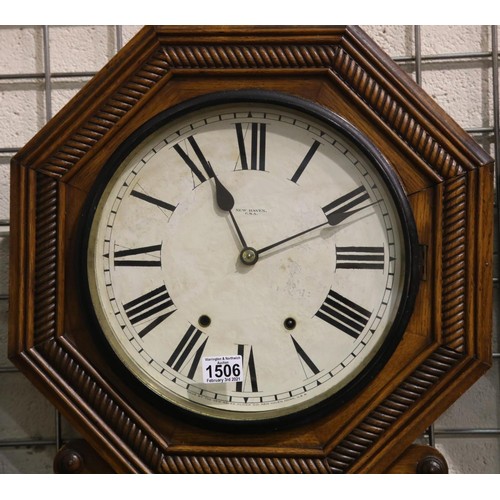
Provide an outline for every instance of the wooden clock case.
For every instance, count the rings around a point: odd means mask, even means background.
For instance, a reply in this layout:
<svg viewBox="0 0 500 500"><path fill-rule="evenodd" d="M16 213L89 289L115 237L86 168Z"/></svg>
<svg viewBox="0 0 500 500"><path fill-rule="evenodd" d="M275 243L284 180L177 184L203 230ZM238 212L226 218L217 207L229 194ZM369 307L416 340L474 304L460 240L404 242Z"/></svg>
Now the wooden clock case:
<svg viewBox="0 0 500 500"><path fill-rule="evenodd" d="M79 431L104 464L103 470L119 472L272 472L312 473L398 472L396 461L403 455L414 461L423 454L408 449L430 424L487 370L491 362L492 296L493 162L488 155L357 27L144 27L12 160L10 312L9 354L12 360ZM378 375L352 399L328 414L275 429L223 428L188 418L151 398L138 383L132 383L112 358L93 322L82 293L81 252L82 215L93 185L112 154L134 131L157 114L191 98L220 90L261 89L278 91L325 106L357 127L388 159L402 183L415 217L423 265L416 305L399 347Z"/></svg>

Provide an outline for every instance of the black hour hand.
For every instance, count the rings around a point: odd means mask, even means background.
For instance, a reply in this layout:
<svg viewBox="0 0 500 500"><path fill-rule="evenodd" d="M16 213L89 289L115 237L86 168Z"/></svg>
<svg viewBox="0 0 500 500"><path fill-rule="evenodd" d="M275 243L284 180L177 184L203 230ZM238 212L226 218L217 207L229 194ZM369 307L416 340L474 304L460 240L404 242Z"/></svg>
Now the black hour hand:
<svg viewBox="0 0 500 500"><path fill-rule="evenodd" d="M210 162L207 162L207 173L214 179L216 192L215 194L217 206L223 211L228 212L230 216L235 229L238 235L241 244L243 248L247 248L247 244L239 227L232 212L235 202L233 197L231 194L220 181L213 170L211 166Z"/></svg>
<svg viewBox="0 0 500 500"><path fill-rule="evenodd" d="M222 210L227 212L231 211L234 206L234 199L231 194L220 181L213 170L209 162L207 162L210 172L211 177L213 177L215 183L216 193L216 200L218 207Z"/></svg>

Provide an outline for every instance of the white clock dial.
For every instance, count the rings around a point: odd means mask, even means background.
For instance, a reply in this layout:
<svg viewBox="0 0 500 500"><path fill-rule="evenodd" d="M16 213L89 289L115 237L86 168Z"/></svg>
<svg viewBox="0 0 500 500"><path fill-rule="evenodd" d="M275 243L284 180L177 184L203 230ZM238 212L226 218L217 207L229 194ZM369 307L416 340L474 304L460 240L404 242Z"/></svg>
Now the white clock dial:
<svg viewBox="0 0 500 500"><path fill-rule="evenodd" d="M119 359L152 391L182 408L219 419L260 421L295 414L334 398L368 370L388 345L393 349L398 337L392 325L399 320L406 295L409 260L407 234L402 219L397 182L386 175L380 158L355 144L360 135L342 132L342 121L287 106L279 102L230 102L201 106L163 121L120 162L100 195L92 220L88 246L87 270L91 299L100 326ZM228 372L222 382L208 383L203 363L204 358L241 356L241 377Z"/></svg>

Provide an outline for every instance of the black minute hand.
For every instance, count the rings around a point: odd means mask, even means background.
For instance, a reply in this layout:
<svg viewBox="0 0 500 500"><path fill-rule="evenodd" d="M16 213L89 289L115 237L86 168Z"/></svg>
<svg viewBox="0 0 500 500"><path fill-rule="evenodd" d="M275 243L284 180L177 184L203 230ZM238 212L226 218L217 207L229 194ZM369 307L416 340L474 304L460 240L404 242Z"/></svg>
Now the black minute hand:
<svg viewBox="0 0 500 500"><path fill-rule="evenodd" d="M261 254L289 241L327 225L334 226L339 224L349 217L360 211L370 207L378 203L379 201L348 211L344 212L334 212L327 216L327 222L322 223L281 240L263 248L257 251L257 253L260 257Z"/></svg>

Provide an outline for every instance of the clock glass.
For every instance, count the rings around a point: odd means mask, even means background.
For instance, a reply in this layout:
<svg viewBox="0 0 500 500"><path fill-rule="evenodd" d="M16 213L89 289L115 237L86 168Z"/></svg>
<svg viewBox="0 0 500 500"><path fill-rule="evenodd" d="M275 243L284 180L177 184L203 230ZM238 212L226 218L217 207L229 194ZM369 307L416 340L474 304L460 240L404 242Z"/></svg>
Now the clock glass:
<svg viewBox="0 0 500 500"><path fill-rule="evenodd" d="M89 217L85 268L92 307L103 334L120 361L143 385L172 404L199 415L225 421L259 422L296 416L345 401L363 387L381 369L398 344L412 309L417 284L416 231L407 199L393 169L368 139L345 120L317 105L278 93L234 92L200 97L160 114L134 133L106 166L100 187L94 194Z"/></svg>

